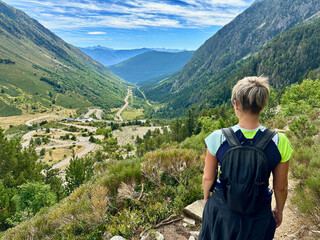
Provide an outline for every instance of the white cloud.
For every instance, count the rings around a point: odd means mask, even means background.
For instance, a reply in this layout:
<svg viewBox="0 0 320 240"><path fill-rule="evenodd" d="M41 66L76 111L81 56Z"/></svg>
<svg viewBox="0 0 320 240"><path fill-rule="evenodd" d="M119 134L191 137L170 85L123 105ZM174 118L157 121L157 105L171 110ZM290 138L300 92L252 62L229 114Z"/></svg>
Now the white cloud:
<svg viewBox="0 0 320 240"><path fill-rule="evenodd" d="M123 29L154 27L185 28L192 28L205 27L215 25L224 25L231 21L234 17L250 5L245 0L182 0L185 4L175 4L163 1L149 0L110 0L106 1L98 0L74 0L70 1L60 0L45 0L41 1L37 0L4 0L9 4L18 6L29 14L37 19L43 24L50 29L60 29L67 28L67 29L87 27L108 28L125 28Z"/></svg>
<svg viewBox="0 0 320 240"><path fill-rule="evenodd" d="M89 35L104 35L107 33L105 32L88 32Z"/></svg>

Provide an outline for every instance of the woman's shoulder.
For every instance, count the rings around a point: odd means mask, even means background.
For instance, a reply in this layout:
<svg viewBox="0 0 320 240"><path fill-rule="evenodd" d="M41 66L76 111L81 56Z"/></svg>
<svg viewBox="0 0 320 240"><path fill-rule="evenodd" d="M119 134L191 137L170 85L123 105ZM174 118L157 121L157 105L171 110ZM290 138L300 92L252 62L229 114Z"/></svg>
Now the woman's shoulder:
<svg viewBox="0 0 320 240"><path fill-rule="evenodd" d="M205 142L210 153L214 156L216 156L217 149L218 149L221 143L223 135L221 129L219 129L214 131L211 134L205 138Z"/></svg>

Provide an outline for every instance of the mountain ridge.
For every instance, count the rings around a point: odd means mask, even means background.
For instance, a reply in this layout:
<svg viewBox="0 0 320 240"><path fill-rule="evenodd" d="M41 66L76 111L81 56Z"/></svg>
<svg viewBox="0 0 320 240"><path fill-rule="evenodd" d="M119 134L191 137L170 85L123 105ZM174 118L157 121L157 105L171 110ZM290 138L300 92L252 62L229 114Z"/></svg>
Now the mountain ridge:
<svg viewBox="0 0 320 240"><path fill-rule="evenodd" d="M129 49L114 49L98 45L99 46L87 47L79 47L79 49L97 61L101 63L105 66L109 66L114 65L143 53L150 51L176 52L181 52L186 50L173 49L157 48L149 48L143 47L145 48Z"/></svg>
<svg viewBox="0 0 320 240"><path fill-rule="evenodd" d="M75 108L93 106L99 106L105 109L109 109L122 104L126 91L125 82L111 72L105 67L75 47L67 43L43 26L36 20L31 18L22 11L14 8L0 1L0 59L9 59L16 64L0 64L0 87L4 93L0 96L0 101L5 108L13 107L23 112L36 111L45 111L57 105L70 108ZM16 97L16 102L12 101L11 91L16 91L21 92Z"/></svg>
<svg viewBox="0 0 320 240"><path fill-rule="evenodd" d="M247 9L228 24L221 29L203 44L195 53L179 73L154 87L142 89L148 98L154 101L167 104L165 112L179 109L180 114L188 108L192 106L198 105L205 100L206 96L215 95L211 105L220 104L225 100L223 91L231 88L232 83L230 77L235 70L246 63L250 57L254 55L276 36L296 26L301 24L320 13L320 2L312 0L279 1L271 0L262 0L256 1Z"/></svg>
<svg viewBox="0 0 320 240"><path fill-rule="evenodd" d="M115 65L109 66L109 68L113 73L130 82L137 84L159 77L162 75L165 77L179 71L190 58L192 57L193 51L173 52L164 52L152 50L135 56L126 60ZM162 80L164 78L159 78L155 83Z"/></svg>

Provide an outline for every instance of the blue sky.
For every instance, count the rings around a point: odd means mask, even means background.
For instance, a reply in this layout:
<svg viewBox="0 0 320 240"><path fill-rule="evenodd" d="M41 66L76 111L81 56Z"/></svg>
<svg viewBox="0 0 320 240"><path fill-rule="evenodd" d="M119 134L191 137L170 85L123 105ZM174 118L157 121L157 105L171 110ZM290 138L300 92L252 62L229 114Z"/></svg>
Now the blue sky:
<svg viewBox="0 0 320 240"><path fill-rule="evenodd" d="M218 30L233 19L240 13L252 4L253 0L134 0L26 0L4 0L7 4L22 10L45 26L67 42L78 47L94 46L99 45L116 49L127 49L147 47L154 48L167 48L195 50L200 46Z"/></svg>

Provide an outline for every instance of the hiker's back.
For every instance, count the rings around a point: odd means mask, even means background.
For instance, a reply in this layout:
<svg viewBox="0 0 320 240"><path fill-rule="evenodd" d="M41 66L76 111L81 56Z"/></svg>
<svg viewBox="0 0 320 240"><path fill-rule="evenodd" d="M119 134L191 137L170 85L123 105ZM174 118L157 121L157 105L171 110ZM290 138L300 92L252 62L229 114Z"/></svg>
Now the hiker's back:
<svg viewBox="0 0 320 240"><path fill-rule="evenodd" d="M266 147L272 139L275 134L276 133L266 128L256 142L251 139L245 139L241 143L231 128L226 128L222 130L223 134L227 140L230 147L224 154L221 164L221 173L219 178L223 188L225 198L229 206L232 210L240 213L249 214L257 212L262 206L265 201L266 192L268 191L268 181L270 174L269 162L264 151Z"/></svg>

